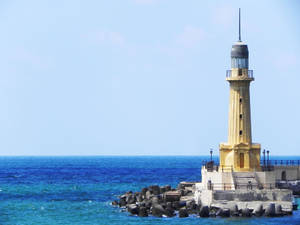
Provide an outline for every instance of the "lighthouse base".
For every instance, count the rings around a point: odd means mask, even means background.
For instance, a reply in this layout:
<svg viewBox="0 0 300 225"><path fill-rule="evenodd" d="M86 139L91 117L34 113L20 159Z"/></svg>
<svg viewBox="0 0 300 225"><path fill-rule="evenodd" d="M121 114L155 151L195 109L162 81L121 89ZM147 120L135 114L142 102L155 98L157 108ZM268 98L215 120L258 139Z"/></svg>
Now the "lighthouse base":
<svg viewBox="0 0 300 225"><path fill-rule="evenodd" d="M260 153L261 145L256 143L248 144L243 143L232 145L225 143L221 143L220 146L220 167L225 171L242 172L261 171L260 162Z"/></svg>

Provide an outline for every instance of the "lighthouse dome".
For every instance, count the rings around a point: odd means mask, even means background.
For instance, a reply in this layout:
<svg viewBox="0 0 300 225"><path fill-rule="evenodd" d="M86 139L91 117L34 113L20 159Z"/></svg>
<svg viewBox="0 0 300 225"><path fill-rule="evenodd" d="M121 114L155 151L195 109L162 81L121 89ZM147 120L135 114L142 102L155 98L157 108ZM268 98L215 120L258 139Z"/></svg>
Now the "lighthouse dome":
<svg viewBox="0 0 300 225"><path fill-rule="evenodd" d="M231 53L231 57L234 58L248 58L249 54L247 45L243 42L239 41L237 42L233 45L232 46Z"/></svg>

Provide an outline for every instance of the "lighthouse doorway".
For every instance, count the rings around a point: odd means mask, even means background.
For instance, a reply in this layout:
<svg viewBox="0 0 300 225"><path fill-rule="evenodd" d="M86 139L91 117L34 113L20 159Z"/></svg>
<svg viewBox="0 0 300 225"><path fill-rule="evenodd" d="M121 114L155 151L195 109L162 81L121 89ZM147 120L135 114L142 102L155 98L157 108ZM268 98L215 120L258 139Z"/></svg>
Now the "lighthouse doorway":
<svg viewBox="0 0 300 225"><path fill-rule="evenodd" d="M286 181L286 171L282 171L281 178L281 180Z"/></svg>
<svg viewBox="0 0 300 225"><path fill-rule="evenodd" d="M244 168L244 153L240 153L240 168Z"/></svg>

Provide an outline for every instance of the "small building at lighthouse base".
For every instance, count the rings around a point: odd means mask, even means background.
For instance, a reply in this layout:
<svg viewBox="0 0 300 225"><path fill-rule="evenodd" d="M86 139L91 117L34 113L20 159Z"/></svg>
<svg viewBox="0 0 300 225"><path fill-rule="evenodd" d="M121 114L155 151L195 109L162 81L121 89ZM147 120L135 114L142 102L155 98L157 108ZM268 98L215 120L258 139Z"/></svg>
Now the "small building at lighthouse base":
<svg viewBox="0 0 300 225"><path fill-rule="evenodd" d="M282 206L282 210L288 213L292 213L293 207L293 191L289 184L295 182L295 187L300 188L300 165L281 165L261 165L259 171L255 171L241 172L216 164L212 160L203 165L201 170L202 182L195 184L195 195L194 197L197 204L204 205L211 207L217 207L229 208L234 204L238 206L238 208L249 208L255 210L256 205L262 205L265 209L270 203Z"/></svg>

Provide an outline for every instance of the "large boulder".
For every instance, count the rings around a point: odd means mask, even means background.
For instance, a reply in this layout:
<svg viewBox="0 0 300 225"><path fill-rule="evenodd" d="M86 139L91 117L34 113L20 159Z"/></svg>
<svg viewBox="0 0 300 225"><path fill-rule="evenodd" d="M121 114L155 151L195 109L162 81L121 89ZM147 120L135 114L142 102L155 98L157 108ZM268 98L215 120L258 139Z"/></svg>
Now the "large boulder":
<svg viewBox="0 0 300 225"><path fill-rule="evenodd" d="M167 206L165 210L165 214L167 217L171 217L175 216L175 212L173 208L169 206Z"/></svg>
<svg viewBox="0 0 300 225"><path fill-rule="evenodd" d="M160 202L159 198L155 196L153 197L152 197L151 201L152 205L157 204Z"/></svg>
<svg viewBox="0 0 300 225"><path fill-rule="evenodd" d="M166 208L169 208L174 210L172 202L167 202L166 204Z"/></svg>
<svg viewBox="0 0 300 225"><path fill-rule="evenodd" d="M239 212L238 207L236 204L233 204L229 206L229 208L231 216L239 216Z"/></svg>
<svg viewBox="0 0 300 225"><path fill-rule="evenodd" d="M176 191L168 191L164 193L164 198L166 202L170 202L179 201L181 196L180 192Z"/></svg>
<svg viewBox="0 0 300 225"><path fill-rule="evenodd" d="M172 205L173 209L178 210L181 208L180 203L179 201L174 201L176 202L172 202Z"/></svg>
<svg viewBox="0 0 300 225"><path fill-rule="evenodd" d="M135 204L129 204L127 207L128 212L129 212L134 215L140 214L139 213L139 207Z"/></svg>
<svg viewBox="0 0 300 225"><path fill-rule="evenodd" d="M282 206L279 204L278 203L275 207L275 212L276 216L283 216Z"/></svg>
<svg viewBox="0 0 300 225"><path fill-rule="evenodd" d="M138 215L141 217L147 217L148 216L148 212L146 207L141 207L140 206Z"/></svg>
<svg viewBox="0 0 300 225"><path fill-rule="evenodd" d="M145 207L148 209L150 209L152 205L152 204L151 200L149 200L145 199L143 202Z"/></svg>
<svg viewBox="0 0 300 225"><path fill-rule="evenodd" d="M115 200L111 203L113 206L117 206L119 204L117 200Z"/></svg>
<svg viewBox="0 0 300 225"><path fill-rule="evenodd" d="M211 210L209 213L209 217L216 217L216 211L215 210Z"/></svg>
<svg viewBox="0 0 300 225"><path fill-rule="evenodd" d="M181 208L179 211L179 216L180 218L187 217L189 216L188 212L186 208Z"/></svg>
<svg viewBox="0 0 300 225"><path fill-rule="evenodd" d="M216 216L225 217L230 217L230 210L226 208L222 209L223 208L219 208L216 213Z"/></svg>
<svg viewBox="0 0 300 225"><path fill-rule="evenodd" d="M201 217L209 217L209 207L207 206L203 206L200 208L199 215Z"/></svg>
<svg viewBox="0 0 300 225"><path fill-rule="evenodd" d="M264 212L262 203L257 203L259 204L255 205L254 210L254 212L253 212L255 216L259 216L258 217L262 216Z"/></svg>
<svg viewBox="0 0 300 225"><path fill-rule="evenodd" d="M163 186L165 187L165 191L171 191L171 187L172 186L168 185Z"/></svg>
<svg viewBox="0 0 300 225"><path fill-rule="evenodd" d="M153 186L149 186L149 190L155 195L159 195L160 193L160 187L157 185L151 185Z"/></svg>
<svg viewBox="0 0 300 225"><path fill-rule="evenodd" d="M119 202L119 207L122 207L126 206L127 202L126 202L125 198L121 198Z"/></svg>
<svg viewBox="0 0 300 225"><path fill-rule="evenodd" d="M230 217L230 210L228 208L224 208L222 211L221 217Z"/></svg>
<svg viewBox="0 0 300 225"><path fill-rule="evenodd" d="M141 190L141 194L144 196L145 196L147 191L148 191L148 188L144 188Z"/></svg>
<svg viewBox="0 0 300 225"><path fill-rule="evenodd" d="M126 200L127 204L135 204L136 203L136 199L135 195L131 194L127 196Z"/></svg>
<svg viewBox="0 0 300 225"><path fill-rule="evenodd" d="M196 209L197 211L197 206L194 199L192 200L190 200L186 202L186 207L189 213L195 213Z"/></svg>
<svg viewBox="0 0 300 225"><path fill-rule="evenodd" d="M148 200L152 198L151 197L154 195L150 192L152 191L147 190L149 191L146 191L145 198L146 199Z"/></svg>
<svg viewBox="0 0 300 225"><path fill-rule="evenodd" d="M246 208L242 209L242 216L245 217L251 217L252 215L252 214L249 208Z"/></svg>
<svg viewBox="0 0 300 225"><path fill-rule="evenodd" d="M139 193L136 197L137 202L142 202L144 199L142 193Z"/></svg>
<svg viewBox="0 0 300 225"><path fill-rule="evenodd" d="M270 203L265 210L265 216L272 217L276 216L275 215L275 203Z"/></svg>
<svg viewBox="0 0 300 225"><path fill-rule="evenodd" d="M165 186L161 186L160 188L160 192L162 195L165 191L166 192Z"/></svg>
<svg viewBox="0 0 300 225"><path fill-rule="evenodd" d="M164 208L159 204L154 204L152 207L151 212L152 210L152 215L158 217L162 217L162 215L166 215L166 212Z"/></svg>

